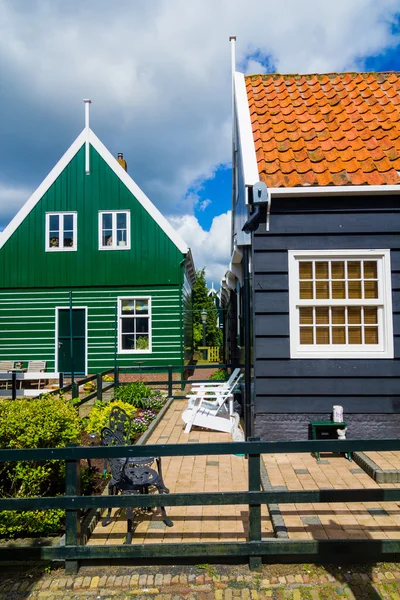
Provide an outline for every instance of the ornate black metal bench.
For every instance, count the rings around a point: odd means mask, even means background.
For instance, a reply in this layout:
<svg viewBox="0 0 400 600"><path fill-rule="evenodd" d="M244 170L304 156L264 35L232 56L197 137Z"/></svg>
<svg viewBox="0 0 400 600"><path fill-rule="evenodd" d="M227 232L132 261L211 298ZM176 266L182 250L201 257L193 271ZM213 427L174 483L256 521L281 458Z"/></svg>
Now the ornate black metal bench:
<svg viewBox="0 0 400 600"><path fill-rule="evenodd" d="M148 493L151 487L155 487L160 494L169 493L163 481L160 457L130 457L126 458L116 458L108 460L111 470L111 478L108 485L108 492L110 496L119 492L124 495L129 494ZM110 415L109 426L102 429L101 434L101 442L103 446L124 445L130 444L131 420L125 411L119 407L114 407ZM125 543L130 544L132 540L132 508L127 507L127 534ZM173 527L173 522L169 519L162 505L161 512L164 522L168 527ZM111 520L111 508L109 508L106 516L101 525L106 526ZM156 461L158 472L150 466Z"/></svg>

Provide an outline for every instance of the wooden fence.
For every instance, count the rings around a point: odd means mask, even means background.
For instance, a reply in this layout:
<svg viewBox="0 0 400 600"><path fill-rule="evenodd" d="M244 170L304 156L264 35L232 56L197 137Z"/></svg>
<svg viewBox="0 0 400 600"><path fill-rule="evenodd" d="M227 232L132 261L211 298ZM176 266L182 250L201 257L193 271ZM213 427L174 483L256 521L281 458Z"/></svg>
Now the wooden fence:
<svg viewBox="0 0 400 600"><path fill-rule="evenodd" d="M67 572L76 572L80 561L121 559L154 561L177 560L217 561L223 562L232 558L249 561L251 568L259 568L263 560L286 561L330 561L334 559L358 561L399 560L400 540L337 539L333 540L263 539L261 525L261 504L360 502L400 502L400 488L344 489L327 489L300 491L261 491L261 478L260 467L262 454L326 452L387 451L400 451L400 440L324 440L281 442L267 442L253 439L246 442L227 443L104 447L77 447L34 449L30 450L0 449L0 462L60 460L66 461L66 492L64 496L27 498L0 498L0 510L38 510L59 508L66 510L66 546L22 547L15 543L12 548L12 560L64 560ZM174 456L229 455L244 454L248 459L248 489L244 491L216 493L209 492L122 496L80 496L79 463L81 459L94 458ZM159 543L122 545L81 545L80 514L81 509L115 507L156 507L161 506L249 505L249 529L248 540L244 542ZM0 559L9 560L10 550L6 547L0 547Z"/></svg>

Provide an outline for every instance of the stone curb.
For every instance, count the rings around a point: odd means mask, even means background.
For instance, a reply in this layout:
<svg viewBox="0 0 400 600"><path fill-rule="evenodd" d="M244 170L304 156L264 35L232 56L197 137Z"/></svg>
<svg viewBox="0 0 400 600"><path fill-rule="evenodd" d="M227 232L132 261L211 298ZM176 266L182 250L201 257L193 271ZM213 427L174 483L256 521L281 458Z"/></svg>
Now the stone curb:
<svg viewBox="0 0 400 600"><path fill-rule="evenodd" d="M378 483L400 483L400 470L384 470L380 469L378 465L363 452L353 452L353 460L374 480Z"/></svg>
<svg viewBox="0 0 400 600"><path fill-rule="evenodd" d="M283 517L278 504L267 504L267 507L271 520L275 537L282 539L289 539L288 531L285 525ZM273 488L270 482L269 478L268 473L263 460L261 460L260 465L260 470L261 486L264 491L271 491Z"/></svg>
<svg viewBox="0 0 400 600"><path fill-rule="evenodd" d="M363 586L374 584L400 583L400 571L393 571L366 573L343 573L336 577L330 574L320 575L299 574L272 577L268 579L251 575L242 575L234 577L212 575L160 574L153 575L145 574L137 574L131 575L122 571L116 575L89 576L84 572L76 577L54 576L43 574L39 580L33 581L27 579L16 581L13 577L0 583L0 599L6 592L30 592L30 597L37 593L42 597L49 595L65 594L66 590L76 591L85 590L93 595L97 590L106 595L115 595L120 588L132 594L157 595L162 593L182 595L213 592L221 598L224 590L251 590L253 599L256 600L257 591L274 590L284 586L293 589L301 589L313 586L336 586L342 588L356 585Z"/></svg>

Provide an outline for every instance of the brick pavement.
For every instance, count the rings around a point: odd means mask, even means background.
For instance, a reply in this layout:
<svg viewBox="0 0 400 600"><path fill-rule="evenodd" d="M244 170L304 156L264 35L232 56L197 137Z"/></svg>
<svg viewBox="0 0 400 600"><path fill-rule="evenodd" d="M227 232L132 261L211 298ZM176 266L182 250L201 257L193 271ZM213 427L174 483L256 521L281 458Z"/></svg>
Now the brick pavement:
<svg viewBox="0 0 400 600"><path fill-rule="evenodd" d="M132 543L156 543L167 542L171 543L188 542L246 541L248 526L248 506L236 506L172 507L166 509L175 526L170 529L164 525L158 513L137 513ZM188 456L186 457L164 457L162 463L164 480L171 493L241 491L248 489L247 461L242 456ZM188 434L183 433L183 422L180 417L186 403L175 400L149 440L147 444L158 444L226 442L231 441L230 434L203 430L195 428ZM113 513L114 519L108 526L104 527L99 522L91 536L88 544L122 544L126 531L125 511L116 508ZM273 530L266 506L262 506L262 518L263 536L273 537Z"/></svg>
<svg viewBox="0 0 400 600"><path fill-rule="evenodd" d="M400 564L363 565L363 567L302 565L264 565L260 572L254 573L244 566L204 565L183 567L107 568L82 567L77 577L65 576L61 569L47 573L41 568L23 567L15 570L11 567L0 571L0 600L20 600L29 598L33 600L80 599L87 598L125 600L132 598L152 600L265 600L270 598L276 600L324 600L340 598L347 600L358 598L381 598L385 600L398 600L400 596Z"/></svg>
<svg viewBox="0 0 400 600"><path fill-rule="evenodd" d="M383 452L365 452L364 454L374 462L380 469L385 470L400 470L400 451L396 451L390 452L387 451Z"/></svg>
<svg viewBox="0 0 400 600"><path fill-rule="evenodd" d="M290 538L319 539L335 538L358 539L400 539L400 502L366 502L364 503L284 504L279 505ZM338 489L351 488L400 488L400 483L378 484L356 464L339 455L329 454L321 455L321 463L317 463L316 459L309 454L263 455L264 461L272 488L295 490L308 490L328 488Z"/></svg>

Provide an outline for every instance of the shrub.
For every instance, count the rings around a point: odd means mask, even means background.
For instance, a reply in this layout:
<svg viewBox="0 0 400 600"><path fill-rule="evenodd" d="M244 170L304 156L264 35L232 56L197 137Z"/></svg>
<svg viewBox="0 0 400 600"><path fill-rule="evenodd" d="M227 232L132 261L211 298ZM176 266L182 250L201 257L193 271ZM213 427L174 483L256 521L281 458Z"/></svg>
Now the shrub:
<svg viewBox="0 0 400 600"><path fill-rule="evenodd" d="M81 433L80 420L75 408L61 397L47 396L40 399L19 400L15 401L4 400L0 401L0 447L17 449L62 447L71 442L77 442ZM65 463L58 461L25 461L0 464L0 496L20 497L54 495L63 494L65 489ZM65 510L51 510L43 511L0 511L0 537L14 537L18 535L47 535L59 532L64 520Z"/></svg>
<svg viewBox="0 0 400 600"><path fill-rule="evenodd" d="M115 398L122 401L132 405L137 408L144 408L144 401L155 396L155 392L151 388L147 386L141 381L136 381L136 382L124 384L119 386L115 389Z"/></svg>
<svg viewBox="0 0 400 600"><path fill-rule="evenodd" d="M229 377L228 376L227 372L223 369L218 369L212 373L209 377L208 379L210 380L217 381L227 381Z"/></svg>
<svg viewBox="0 0 400 600"><path fill-rule="evenodd" d="M88 418L85 423L84 428L89 433L100 433L103 428L109 425L109 419L111 411L115 405L123 409L128 415L132 419L136 416L137 409L130 404L118 400L107 403L100 401L95 402L94 406L90 413Z"/></svg>

